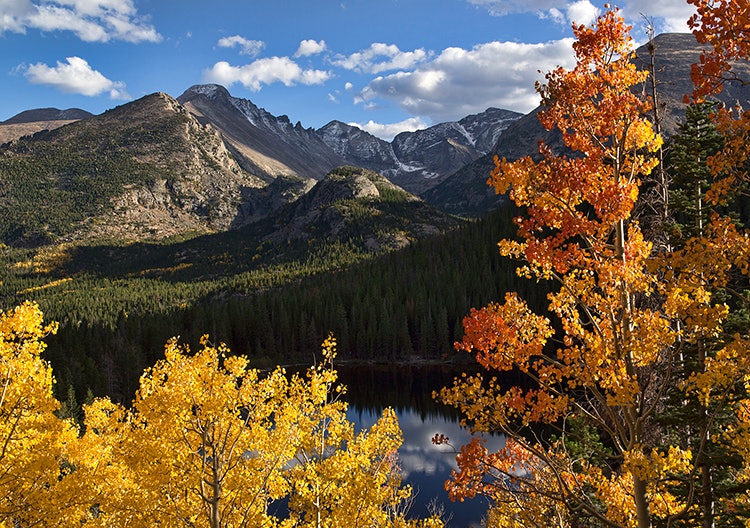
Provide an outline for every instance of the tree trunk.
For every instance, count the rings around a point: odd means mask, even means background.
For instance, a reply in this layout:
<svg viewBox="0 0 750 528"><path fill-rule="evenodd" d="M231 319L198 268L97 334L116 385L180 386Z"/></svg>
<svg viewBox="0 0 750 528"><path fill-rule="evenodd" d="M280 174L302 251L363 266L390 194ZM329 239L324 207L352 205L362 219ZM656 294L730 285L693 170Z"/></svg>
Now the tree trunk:
<svg viewBox="0 0 750 528"><path fill-rule="evenodd" d="M702 528L715 528L715 520L713 485L710 466L704 463L701 469L703 496L702 498L703 502L703 521Z"/></svg>
<svg viewBox="0 0 750 528"><path fill-rule="evenodd" d="M633 490L637 516L638 528L651 528L650 510L647 495L647 482L633 475Z"/></svg>

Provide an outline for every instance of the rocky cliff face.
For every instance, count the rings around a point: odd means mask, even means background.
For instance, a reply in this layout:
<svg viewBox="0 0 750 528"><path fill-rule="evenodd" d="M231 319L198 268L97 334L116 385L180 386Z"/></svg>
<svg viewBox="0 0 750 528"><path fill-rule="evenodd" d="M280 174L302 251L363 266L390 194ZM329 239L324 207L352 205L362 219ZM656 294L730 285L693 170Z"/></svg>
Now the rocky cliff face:
<svg viewBox="0 0 750 528"><path fill-rule="evenodd" d="M112 130L121 130L119 135L130 134L133 141L128 147L135 159L153 166L159 172L144 185L128 186L123 194L113 200L114 215L104 218L101 225L118 232L124 227L131 233L151 233L157 238L186 231L207 232L225 230L234 225L239 225L252 221L252 216L244 214L247 209L243 199L247 194L246 189L259 189L267 185L262 180L242 169L215 131L201 124L175 100L166 94L154 94L102 116L102 121ZM149 128L143 131L128 131L128 122L139 123ZM140 132L150 137L138 138Z"/></svg>

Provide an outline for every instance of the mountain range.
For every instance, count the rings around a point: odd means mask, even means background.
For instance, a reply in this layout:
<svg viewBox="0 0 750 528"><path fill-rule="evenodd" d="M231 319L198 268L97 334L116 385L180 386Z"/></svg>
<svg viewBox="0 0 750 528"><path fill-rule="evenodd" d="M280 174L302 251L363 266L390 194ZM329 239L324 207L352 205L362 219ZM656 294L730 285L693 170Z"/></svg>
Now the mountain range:
<svg viewBox="0 0 750 528"><path fill-rule="evenodd" d="M281 175L291 175L318 180L335 166L352 165L374 170L408 191L418 194L442 181L453 172L488 152L493 147L504 130L523 114L491 108L480 114L468 116L456 122L442 123L427 129L399 134L389 143L354 126L335 120L319 129L305 128L298 122L293 125L287 116L274 116L245 99L233 98L226 89L217 85L198 85L190 88L176 99L202 123L210 126L217 131L245 170L270 181Z"/></svg>
<svg viewBox="0 0 750 528"><path fill-rule="evenodd" d="M560 149L560 135L544 130L537 118L538 108L526 115L496 108L414 132L403 132L388 142L336 119L319 129L306 128L284 116L275 116L246 99L236 98L220 85L195 85L176 98L163 93L152 94L95 116L79 109L42 109L25 111L0 124L0 236L0 240L11 245L41 245L53 242L97 239L158 240L237 229L270 217L291 227L286 229L286 237L302 236L304 218L310 219L311 212L290 204L313 204L325 196L329 205L345 195L365 203L379 200L388 181L387 195L401 203L421 203L419 229L399 235L408 240L447 226L446 214L477 217L497 207L501 200L485 184L496 156L512 159L535 154L539 139ZM673 134L684 112L683 96L691 91L690 64L697 61L700 50L692 34L662 34L653 40L662 132ZM750 87L730 86L721 96L727 104L750 101ZM638 48L636 60L642 67L650 62L648 47ZM276 214L292 215L281 222ZM359 167L335 172L336 167Z"/></svg>

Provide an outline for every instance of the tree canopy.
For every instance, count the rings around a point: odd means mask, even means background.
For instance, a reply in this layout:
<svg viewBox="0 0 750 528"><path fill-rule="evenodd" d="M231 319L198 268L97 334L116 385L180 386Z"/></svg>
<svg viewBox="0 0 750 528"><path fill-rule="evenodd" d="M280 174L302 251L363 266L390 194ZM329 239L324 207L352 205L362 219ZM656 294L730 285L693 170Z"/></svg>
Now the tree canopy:
<svg viewBox="0 0 750 528"><path fill-rule="evenodd" d="M536 314L516 293L507 293L504 301L471 312L464 321L465 337L455 346L474 355L490 376L462 377L439 394L441 400L462 409L473 432L501 432L508 438L504 450L488 453L479 436L459 451L457 471L446 485L456 499L483 493L493 499L492 520L502 526L595 526L632 527L713 525L742 517L742 482L746 482L747 379L748 324L733 325L731 312L747 308L746 286L750 248L746 230L718 208L692 214L704 219L700 229L685 229L683 239L657 252L632 214L643 182L659 162L654 154L662 144L650 121L651 102L638 94L649 72L636 70L629 31L618 11L610 8L591 26L574 26L577 64L572 70L554 69L538 87L544 108L538 117L547 129L559 128L570 154L559 154L540 144L538 160L528 157L512 162L497 159L489 182L526 211L517 219L518 237L499 241L500 254L522 262L517 272L524 277L553 281L557 288L548 295L548 315ZM697 161L708 168L699 172L684 161L675 164L677 184L701 185L711 204L724 203L728 190L744 177L745 154L736 133L745 126L724 114L717 128L724 141ZM736 22L733 7L722 17L707 6L735 2L698 2L701 17L710 11L715 18L701 26L706 35ZM734 492L719 496L715 481L720 469L739 485ZM526 382L510 387L499 385L497 375L508 370L523 374ZM744 460L731 468L715 462L718 445L726 456ZM717 47L718 61L744 57ZM689 401L698 401L699 415L684 413ZM682 423L666 422L659 417L683 413ZM726 298L737 286L736 299Z"/></svg>

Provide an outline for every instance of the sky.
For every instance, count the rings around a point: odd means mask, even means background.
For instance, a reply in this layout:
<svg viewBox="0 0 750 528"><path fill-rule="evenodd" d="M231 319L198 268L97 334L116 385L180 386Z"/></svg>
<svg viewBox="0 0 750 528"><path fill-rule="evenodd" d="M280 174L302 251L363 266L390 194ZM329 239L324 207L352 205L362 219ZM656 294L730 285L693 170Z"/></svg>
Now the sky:
<svg viewBox="0 0 750 528"><path fill-rule="evenodd" d="M177 97L194 84L221 83L233 96L249 100L274 115L284 115L306 127L319 128L333 120L346 121L388 141L399 132L424 128L496 107L526 113L539 105L533 84L555 66L573 67L571 24L589 24L604 10L604 2L585 0L125 0L0 0L0 122L26 110L38 108L80 108L96 114L158 91ZM644 43L647 26L652 25L656 33L688 31L686 22L693 10L686 0L623 0L615 4L632 27L636 43Z"/></svg>

